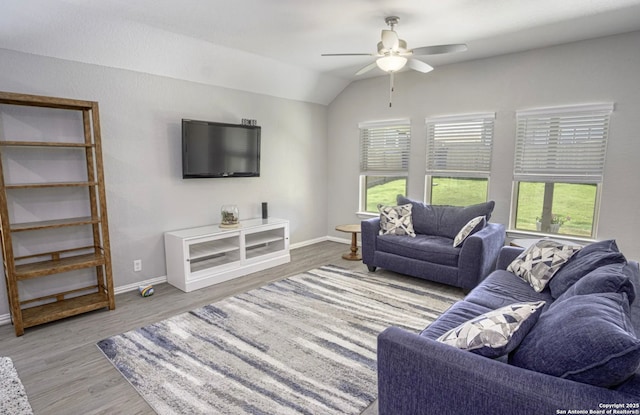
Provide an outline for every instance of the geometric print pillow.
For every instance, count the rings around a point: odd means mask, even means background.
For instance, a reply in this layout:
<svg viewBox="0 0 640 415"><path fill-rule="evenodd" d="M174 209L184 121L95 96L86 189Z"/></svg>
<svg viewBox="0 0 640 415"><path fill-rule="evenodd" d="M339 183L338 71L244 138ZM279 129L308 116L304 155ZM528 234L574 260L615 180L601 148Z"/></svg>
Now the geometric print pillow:
<svg viewBox="0 0 640 415"><path fill-rule="evenodd" d="M513 273L529 283L536 292L541 292L557 271L577 252L583 247L575 245L566 245L560 242L549 240L541 240L529 247L522 253L508 266L507 270Z"/></svg>
<svg viewBox="0 0 640 415"><path fill-rule="evenodd" d="M495 358L508 354L518 346L537 321L545 301L536 302L516 303L486 313L474 318L447 332L438 338L437 341L490 358Z"/></svg>
<svg viewBox="0 0 640 415"><path fill-rule="evenodd" d="M453 247L457 247L470 235L478 231L486 226L486 216L479 216L470 220L458 233L454 238Z"/></svg>
<svg viewBox="0 0 640 415"><path fill-rule="evenodd" d="M408 204L399 206L385 206L379 203L378 208L380 215L380 229L379 234L384 235L388 234L395 235L408 235L414 237L416 236L413 226L411 210L412 212L412 204Z"/></svg>

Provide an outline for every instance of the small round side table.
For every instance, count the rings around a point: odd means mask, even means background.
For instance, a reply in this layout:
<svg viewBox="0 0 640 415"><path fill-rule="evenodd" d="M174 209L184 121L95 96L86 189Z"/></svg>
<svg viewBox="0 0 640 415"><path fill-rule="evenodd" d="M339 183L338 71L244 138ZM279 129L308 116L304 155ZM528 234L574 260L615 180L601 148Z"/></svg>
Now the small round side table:
<svg viewBox="0 0 640 415"><path fill-rule="evenodd" d="M343 254L342 257L343 259L348 260L355 261L363 259L358 253L357 238L357 234L361 232L361 224L346 224L344 225L338 225L335 229L342 232L351 233L352 235L352 239L350 249L350 253Z"/></svg>

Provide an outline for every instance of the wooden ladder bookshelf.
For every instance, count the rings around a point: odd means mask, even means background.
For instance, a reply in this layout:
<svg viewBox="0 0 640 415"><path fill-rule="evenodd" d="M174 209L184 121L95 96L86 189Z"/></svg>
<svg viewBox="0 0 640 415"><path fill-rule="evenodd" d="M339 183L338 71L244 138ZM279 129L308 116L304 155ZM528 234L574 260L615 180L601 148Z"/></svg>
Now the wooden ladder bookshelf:
<svg viewBox="0 0 640 415"><path fill-rule="evenodd" d="M102 308L115 309L106 201L103 170L98 106L98 102L0 92L0 237L10 312L16 335L21 336L27 328ZM83 132L83 138L73 139L47 137L41 138L5 137L2 121L3 110L14 106L47 108L52 110L81 111L77 119L82 125L72 126ZM82 189L80 204L85 204L90 216L58 218L25 222L19 219L24 207L20 205L28 192L27 203L44 199L41 203L65 202L63 189ZM51 181L35 182L31 176L25 183L17 182L22 178L20 172L31 168L46 169L47 163L37 161L56 157L55 151L66 151L86 165L86 177L78 181L56 181L57 174L51 174ZM67 281L62 285L68 288L30 299L25 293L43 291L21 289L22 283L71 272L71 280L86 272L92 275L82 277L79 287ZM51 249L43 253L37 238L16 242L17 236L35 232L45 233L45 238L57 238L56 231L61 232L70 240L59 243L73 246L56 247L56 243L49 244ZM60 209L54 209L57 216L68 211L64 204ZM38 171L34 176L49 178L47 171ZM75 246L83 236L90 242ZM37 118L41 113L37 111L25 119ZM22 198L12 199L16 192L21 192ZM11 148L18 156L12 160ZM66 160L61 156L63 171ZM52 291L49 283L44 291ZM17 172L10 171L17 165ZM33 153L35 162L29 158Z"/></svg>

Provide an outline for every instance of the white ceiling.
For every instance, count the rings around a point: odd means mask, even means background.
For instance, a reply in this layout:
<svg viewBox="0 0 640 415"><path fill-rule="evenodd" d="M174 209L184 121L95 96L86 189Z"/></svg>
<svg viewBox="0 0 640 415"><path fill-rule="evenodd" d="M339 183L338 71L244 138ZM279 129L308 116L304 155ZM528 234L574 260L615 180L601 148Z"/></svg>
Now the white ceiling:
<svg viewBox="0 0 640 415"><path fill-rule="evenodd" d="M468 43L469 51L455 54L420 57L436 68L442 65L621 33L640 30L640 0L321 0L312 2L297 0L3 0L0 4L0 48L82 62L132 70L292 99L327 104L350 82L359 78L353 73L372 61L372 57L320 57L322 53L374 52L382 29L386 28L384 16L399 15L398 33L412 48L446 43ZM376 69L365 76L376 76L384 74Z"/></svg>

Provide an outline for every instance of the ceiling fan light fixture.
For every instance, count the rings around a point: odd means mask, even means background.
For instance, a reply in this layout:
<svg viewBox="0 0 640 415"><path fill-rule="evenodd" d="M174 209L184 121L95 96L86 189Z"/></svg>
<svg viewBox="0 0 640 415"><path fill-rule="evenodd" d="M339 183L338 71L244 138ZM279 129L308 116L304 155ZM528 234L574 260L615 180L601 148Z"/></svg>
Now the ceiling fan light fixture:
<svg viewBox="0 0 640 415"><path fill-rule="evenodd" d="M381 69L386 72L397 72L405 66L407 62L407 58L402 56L394 55L387 56L381 57L376 60L377 66Z"/></svg>

